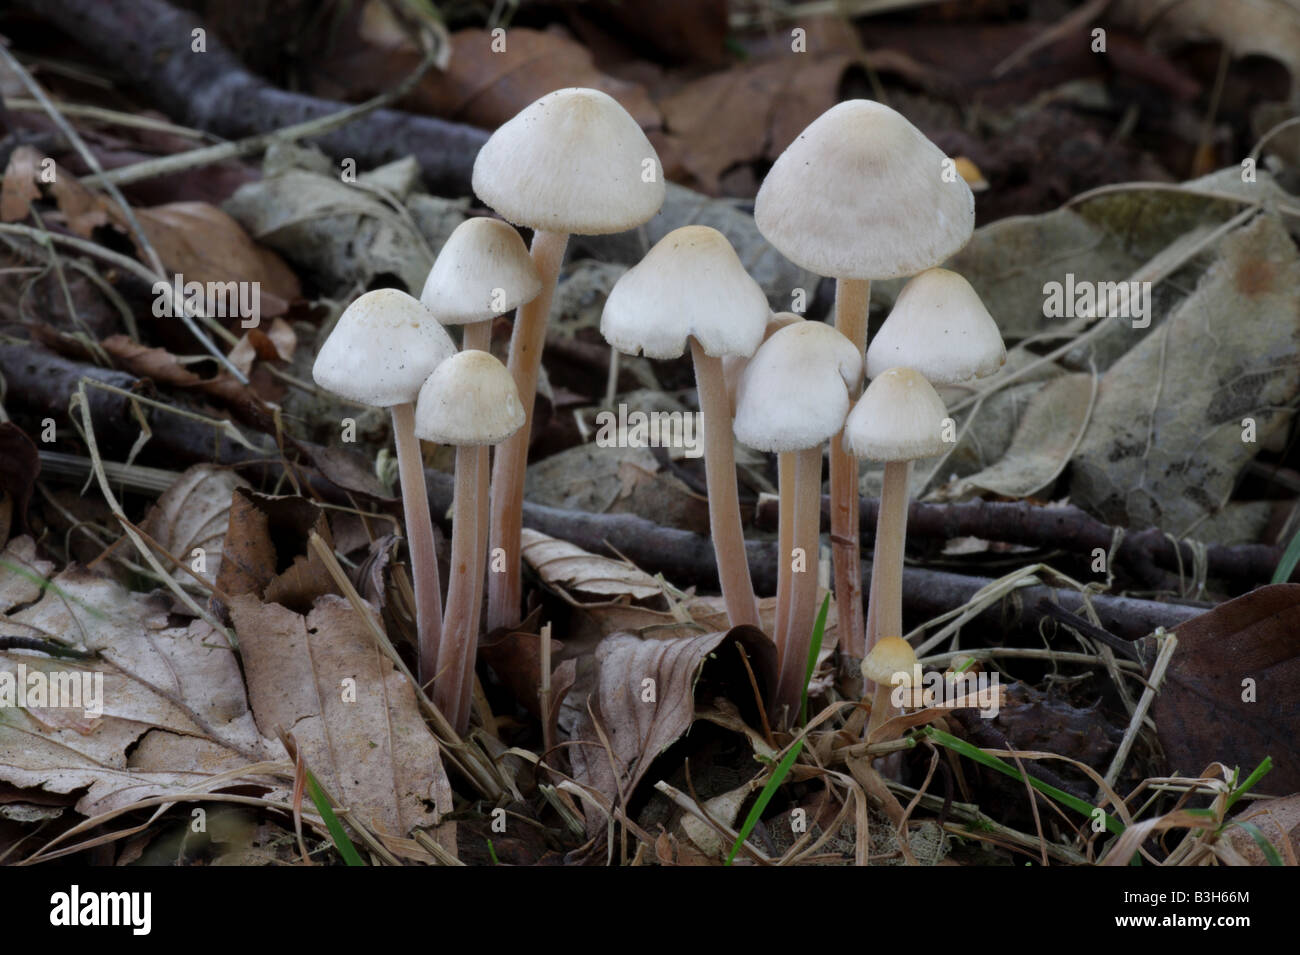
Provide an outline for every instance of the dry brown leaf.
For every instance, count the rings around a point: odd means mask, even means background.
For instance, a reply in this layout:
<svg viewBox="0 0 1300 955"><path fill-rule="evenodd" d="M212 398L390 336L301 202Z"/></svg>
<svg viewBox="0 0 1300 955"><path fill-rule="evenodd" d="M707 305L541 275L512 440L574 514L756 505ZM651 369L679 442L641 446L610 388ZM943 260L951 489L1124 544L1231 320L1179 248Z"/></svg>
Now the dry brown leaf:
<svg viewBox="0 0 1300 955"><path fill-rule="evenodd" d="M12 422L5 422L0 425L0 548L7 542L13 529L23 534L27 528L26 511L40 468L39 452L30 437Z"/></svg>
<svg viewBox="0 0 1300 955"><path fill-rule="evenodd" d="M307 543L310 532L314 530L330 545L331 536L324 512L309 500L294 496L271 497L242 487L235 489L230 505L229 526L223 545L223 559L216 583L223 593L232 597L249 594L305 612L320 595L339 593L330 576Z"/></svg>
<svg viewBox="0 0 1300 955"><path fill-rule="evenodd" d="M36 185L43 157L32 146L20 146L13 150L0 187L0 221L7 223L21 221L27 217L30 203L41 196L40 188Z"/></svg>
<svg viewBox="0 0 1300 955"><path fill-rule="evenodd" d="M422 719L411 684L381 651L366 623L345 599L334 596L321 597L306 617L248 594L233 599L230 610L241 648L253 716L265 734L291 732L310 770L366 825L390 836L407 836L414 828L436 825L452 807L450 787L436 741Z"/></svg>
<svg viewBox="0 0 1300 955"><path fill-rule="evenodd" d="M246 375L250 373L255 360L290 362L297 345L297 337L291 325L281 317L272 318L269 328L265 332L260 328L248 329L227 355L233 365Z"/></svg>
<svg viewBox="0 0 1300 955"><path fill-rule="evenodd" d="M223 370L215 378L203 378L191 370L175 355L163 348L143 345L126 335L119 334L109 336L100 342L101 347L125 370L139 377L149 378L160 384L199 390L234 406L257 404L259 400L248 388Z"/></svg>
<svg viewBox="0 0 1300 955"><path fill-rule="evenodd" d="M521 555L547 584L558 589L608 597L626 595L634 599L648 599L661 593L662 587L655 578L624 561L594 555L572 544L529 529L523 529Z"/></svg>
<svg viewBox="0 0 1300 955"><path fill-rule="evenodd" d="M238 487L249 487L248 483L229 470L206 464L189 467L162 495L143 523L143 528L166 552L186 564L200 577L212 584L216 582L229 522L232 492ZM193 579L183 570L176 568L171 575L180 582L186 583Z"/></svg>
<svg viewBox="0 0 1300 955"><path fill-rule="evenodd" d="M1260 866L1269 864L1264 852L1249 831L1231 823L1249 823L1256 827L1262 835L1277 851L1284 864L1294 865L1300 856L1300 794L1293 794L1286 797L1248 804L1229 821L1225 837L1237 852L1251 864Z"/></svg>

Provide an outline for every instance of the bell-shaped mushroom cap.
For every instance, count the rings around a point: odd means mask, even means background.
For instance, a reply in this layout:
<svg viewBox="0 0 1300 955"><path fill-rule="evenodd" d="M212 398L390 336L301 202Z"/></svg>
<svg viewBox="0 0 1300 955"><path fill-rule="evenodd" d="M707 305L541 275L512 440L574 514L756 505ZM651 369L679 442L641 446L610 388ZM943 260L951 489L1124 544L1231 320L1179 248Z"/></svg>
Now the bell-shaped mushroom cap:
<svg viewBox="0 0 1300 955"><path fill-rule="evenodd" d="M907 686L912 685L914 676L913 668L918 661L913 648L898 635L886 635L879 640L861 663L861 671L867 679L877 684L892 685L901 684Z"/></svg>
<svg viewBox="0 0 1300 955"><path fill-rule="evenodd" d="M426 279L420 299L444 325L465 324L487 320L533 300L541 290L541 282L535 265L519 233L506 222L486 217L465 219L448 237Z"/></svg>
<svg viewBox="0 0 1300 955"><path fill-rule="evenodd" d="M787 259L818 274L837 278L882 279L909 275L943 262L967 243L974 228L974 197L968 185L950 167L946 169L944 153L903 116L887 106L865 99L838 103L808 126L775 161L755 199L755 222L760 231Z"/></svg>
<svg viewBox="0 0 1300 955"><path fill-rule="evenodd" d="M711 227L691 225L667 233L638 264L621 276L609 294L601 319L601 331L606 340L619 351L660 359L678 358L686 351L688 337L694 336L706 353L715 357L752 354L761 342L770 312L765 293L746 271L726 237Z"/></svg>
<svg viewBox="0 0 1300 955"><path fill-rule="evenodd" d="M415 401L422 385L431 372L456 351L454 343L430 311L416 299L397 289L378 289L362 295L346 308L319 352L313 367L313 378L319 386L343 398L377 407L386 407Z"/></svg>
<svg viewBox="0 0 1300 955"><path fill-rule="evenodd" d="M879 461L903 461L935 456L944 451L943 431L947 410L942 400L929 382L921 373L909 368L890 368L872 380L845 422L843 439L846 449L858 457Z"/></svg>
<svg viewBox="0 0 1300 955"><path fill-rule="evenodd" d="M821 322L802 321L780 329L758 349L742 376L737 395L734 433L741 442L760 451L785 452L814 447L841 431L850 405L850 389L856 389L861 380L863 359L851 341L832 327Z"/></svg>
<svg viewBox="0 0 1300 955"><path fill-rule="evenodd" d="M954 383L989 375L998 370L1006 360L1006 351L997 325L970 284L959 273L932 267L909 280L898 296L893 309L867 351L867 376L874 377L890 367L908 367L918 371L933 383Z"/></svg>
<svg viewBox="0 0 1300 955"><path fill-rule="evenodd" d="M420 389L415 418L415 433L419 438L441 444L461 446L498 444L517 431L525 423L525 415L514 380L504 365L488 352L469 350L457 353L438 366L429 376Z"/></svg>
<svg viewBox="0 0 1300 955"><path fill-rule="evenodd" d="M599 90L567 87L542 96L496 130L477 154L471 181L476 196L513 224L561 233L604 234L625 231L652 219L665 199L664 175L656 152L637 123L617 101Z"/></svg>
<svg viewBox="0 0 1300 955"><path fill-rule="evenodd" d="M752 356L735 355L724 357L722 363L723 375L733 416L734 417L740 380ZM792 312L782 312L771 315L765 328L763 338L764 342L781 329L791 324L803 321L803 316Z"/></svg>

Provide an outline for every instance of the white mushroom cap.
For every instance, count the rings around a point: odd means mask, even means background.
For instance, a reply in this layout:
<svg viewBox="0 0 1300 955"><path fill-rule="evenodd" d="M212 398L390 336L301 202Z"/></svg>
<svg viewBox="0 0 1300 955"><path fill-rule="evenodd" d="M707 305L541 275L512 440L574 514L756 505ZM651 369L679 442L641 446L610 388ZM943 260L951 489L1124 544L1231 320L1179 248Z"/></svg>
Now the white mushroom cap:
<svg viewBox="0 0 1300 955"><path fill-rule="evenodd" d="M438 366L428 377L420 390L415 417L415 432L418 438L440 444L462 446L499 444L525 424L525 415L514 380L505 366L490 353L474 350L458 352Z"/></svg>
<svg viewBox="0 0 1300 955"><path fill-rule="evenodd" d="M955 383L993 374L1006 362L1006 351L997 325L970 284L959 273L939 268L933 268L922 272L907 283L897 297L894 307L867 351L867 375L872 378L891 367L912 367L934 383Z"/></svg>
<svg viewBox="0 0 1300 955"><path fill-rule="evenodd" d="M444 325L467 324L487 320L510 311L536 297L542 287L535 264L517 230L503 221L486 217L465 219L447 238L426 280L420 299Z"/></svg>
<svg viewBox="0 0 1300 955"><path fill-rule="evenodd" d="M664 175L656 152L637 123L615 99L598 90L568 87L542 96L496 130L477 154L471 182L477 197L513 224L560 233L603 234L625 231L652 219L663 203L665 194Z"/></svg>
<svg viewBox="0 0 1300 955"><path fill-rule="evenodd" d="M313 378L319 386L343 398L377 407L386 407L415 401L422 385L431 372L456 351L454 343L430 311L416 299L397 289L378 289L362 295L346 308L320 350L313 367Z"/></svg>
<svg viewBox="0 0 1300 955"><path fill-rule="evenodd" d="M945 154L903 116L887 106L865 99L838 103L808 126L777 159L755 198L755 222L761 233L789 260L818 274L837 278L884 279L913 274L944 261L966 244L974 228L974 197L968 185L954 172L945 176Z"/></svg>
<svg viewBox="0 0 1300 955"><path fill-rule="evenodd" d="M734 355L723 358L721 363L728 396L734 418L740 380L749 363L751 356L743 355ZM782 312L771 315L765 328L763 338L764 342L781 329L791 324L803 321L803 316L792 312Z"/></svg>
<svg viewBox="0 0 1300 955"><path fill-rule="evenodd" d="M831 326L820 322L802 321L780 329L757 350L741 377L737 398L734 433L742 443L760 451L784 452L812 448L841 431L850 405L850 391L856 389L862 377L862 357L851 341Z"/></svg>
<svg viewBox="0 0 1300 955"><path fill-rule="evenodd" d="M903 461L935 456L945 451L942 426L948 414L944 403L927 379L921 373L909 368L890 368L872 380L845 423L843 440L846 448L857 457L880 461Z"/></svg>
<svg viewBox="0 0 1300 955"><path fill-rule="evenodd" d="M711 227L691 225L667 233L639 263L618 279L608 296L601 320L601 333L618 350L662 360L679 357L686 351L688 337L694 336L706 353L715 357L752 354L761 342L770 312L765 293L744 268L726 237Z"/></svg>
<svg viewBox="0 0 1300 955"><path fill-rule="evenodd" d="M875 645L861 663L861 671L866 678L877 684L912 686L914 675L913 669L918 661L913 648L898 635L884 635Z"/></svg>

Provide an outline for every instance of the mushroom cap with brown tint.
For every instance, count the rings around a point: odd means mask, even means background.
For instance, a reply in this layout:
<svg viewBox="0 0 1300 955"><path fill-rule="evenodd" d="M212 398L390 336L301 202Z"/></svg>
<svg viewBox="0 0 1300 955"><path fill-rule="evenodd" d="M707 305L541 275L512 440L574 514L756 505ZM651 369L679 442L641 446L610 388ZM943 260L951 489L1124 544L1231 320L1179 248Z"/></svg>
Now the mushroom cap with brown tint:
<svg viewBox="0 0 1300 955"><path fill-rule="evenodd" d="M890 686L900 683L908 687L912 684L914 674L913 669L918 660L913 649L907 642L897 635L888 635L880 639L864 659L861 665L861 671L866 678L874 683Z"/></svg>
<svg viewBox="0 0 1300 955"><path fill-rule="evenodd" d="M755 353L741 377L737 395L734 433L740 442L759 451L786 452L813 448L841 431L850 405L850 389L856 389L862 374L862 357L849 339L829 325L811 320L789 324L772 335Z"/></svg>
<svg viewBox="0 0 1300 955"><path fill-rule="evenodd" d="M957 272L933 267L922 272L909 281L900 292L890 314L867 350L867 375L872 378L891 367L908 367L917 370L933 383L950 384L994 374L1006 361L1006 350L997 325L970 284Z"/></svg>
<svg viewBox="0 0 1300 955"><path fill-rule="evenodd" d="M890 368L872 380L845 422L843 439L846 449L856 456L877 461L904 461L936 456L946 449L942 436L947 410L942 400L929 382L921 373L909 368Z"/></svg>
<svg viewBox="0 0 1300 955"><path fill-rule="evenodd" d="M444 445L469 446L499 444L525 424L525 415L514 380L505 366L488 352L470 350L457 353L442 363L430 374L420 390L415 415L415 434L421 439Z"/></svg>
<svg viewBox="0 0 1300 955"><path fill-rule="evenodd" d="M376 407L388 407L415 401L422 385L435 368L456 352L455 344L431 312L415 298L397 289L379 289L361 295L345 309L317 356L313 368L313 378L320 387L343 398Z"/></svg>
<svg viewBox="0 0 1300 955"><path fill-rule="evenodd" d="M420 299L444 325L467 324L487 320L510 311L532 300L541 291L541 282L535 265L518 231L506 222L488 217L475 217L464 220L448 237L427 277Z"/></svg>
<svg viewBox="0 0 1300 955"><path fill-rule="evenodd" d="M726 237L714 228L692 225L673 230L656 243L640 262L618 279L608 297L601 317L601 331L607 342L622 352L658 359L679 358L685 351L690 337L694 336L706 354L716 357L752 354L761 342L771 312L765 294L755 280L747 273Z"/></svg>
<svg viewBox="0 0 1300 955"><path fill-rule="evenodd" d="M617 101L601 91L583 88L564 88L542 96L496 130L479 151L472 174L472 187L479 199L512 224L559 233L604 234L626 231L651 219L663 204L665 193L663 170L656 152L637 123Z"/></svg>
<svg viewBox="0 0 1300 955"><path fill-rule="evenodd" d="M820 275L856 279L883 279L910 275L943 262L966 244L974 229L974 197L967 183L947 165L944 153L900 113L873 100L851 100L836 105L812 122L775 161L755 199L755 222L761 234L789 260Z"/></svg>

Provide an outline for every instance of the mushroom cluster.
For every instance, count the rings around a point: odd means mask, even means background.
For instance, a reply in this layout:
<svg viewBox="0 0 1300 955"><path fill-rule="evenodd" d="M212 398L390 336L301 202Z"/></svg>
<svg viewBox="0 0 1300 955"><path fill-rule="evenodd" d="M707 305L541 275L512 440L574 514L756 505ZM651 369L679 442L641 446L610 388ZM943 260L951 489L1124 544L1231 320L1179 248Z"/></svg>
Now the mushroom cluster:
<svg viewBox="0 0 1300 955"><path fill-rule="evenodd" d="M837 281L834 326L776 313L723 234L696 224L670 231L610 290L600 330L615 351L664 360L691 354L702 421L710 526L723 599L731 625L760 625L737 492L734 441L776 455L780 500L777 588L773 628L777 665L767 703L774 722L787 727L798 717L818 600L823 448L829 444L832 552L842 654L862 661L868 692L877 687L870 728L886 720L896 665L912 652L902 637L901 586L911 460L940 454L951 423L935 386L992 374L1006 359L997 326L964 278L937 266L965 245L973 230L973 195L941 151L900 114L876 102L841 102L810 125L775 162L756 199L755 220L761 233L792 262ZM418 300L392 288L365 293L347 308L319 353L313 373L319 385L349 400L392 410L418 621L420 680L432 684L434 702L459 732L469 725L479 631L515 626L522 613L520 554L524 476L548 313L569 235L620 232L646 223L664 201L659 157L634 120L609 96L590 89L564 89L545 95L497 130L479 152L472 175L475 194L501 217L466 219L441 248ZM457 448L449 583L444 613L419 445L420 439ZM858 519L858 458L885 463L867 614L863 620ZM883 328L867 349L867 316L871 280L910 276ZM516 311L506 365L491 355L493 324ZM462 327L458 351L444 325ZM515 226L532 229L531 252Z"/></svg>

